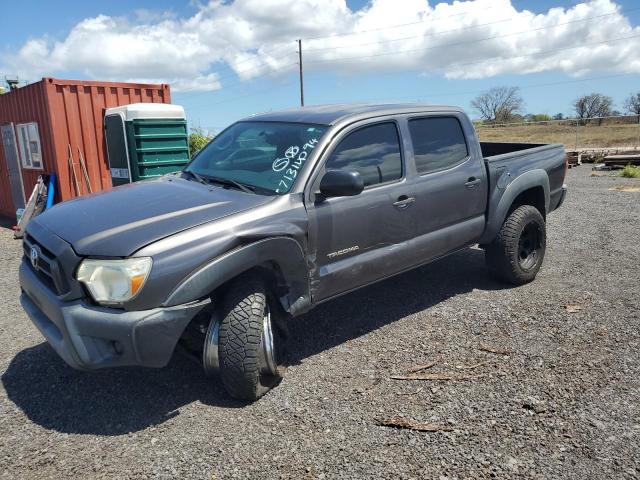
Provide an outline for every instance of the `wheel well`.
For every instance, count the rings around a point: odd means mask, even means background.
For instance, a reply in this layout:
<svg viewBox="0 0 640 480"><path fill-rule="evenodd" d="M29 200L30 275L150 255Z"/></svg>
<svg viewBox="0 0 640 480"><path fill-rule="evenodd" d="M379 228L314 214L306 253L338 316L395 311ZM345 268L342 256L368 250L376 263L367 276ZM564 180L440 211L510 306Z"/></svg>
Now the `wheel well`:
<svg viewBox="0 0 640 480"><path fill-rule="evenodd" d="M212 296L219 292L224 292L226 286L239 277L254 275L263 280L265 288L270 294L277 298L281 297L283 295L288 291L288 287L286 283L285 278L278 264L273 261L268 261L250 268L227 280L212 293Z"/></svg>
<svg viewBox="0 0 640 480"><path fill-rule="evenodd" d="M520 193L514 200L510 208L507 216L517 208L524 205L529 205L535 207L545 219L546 215L545 196L543 187L534 187Z"/></svg>
<svg viewBox="0 0 640 480"><path fill-rule="evenodd" d="M202 354L201 348L203 339L211 317L220 300L226 293L227 287L237 278L249 275L254 275L262 279L267 293L275 300L287 293L288 287L279 265L273 261L269 261L264 263L250 268L229 279L210 293L213 302L192 319L181 336L181 343L188 353L195 354L197 357ZM275 305L279 305L278 301Z"/></svg>

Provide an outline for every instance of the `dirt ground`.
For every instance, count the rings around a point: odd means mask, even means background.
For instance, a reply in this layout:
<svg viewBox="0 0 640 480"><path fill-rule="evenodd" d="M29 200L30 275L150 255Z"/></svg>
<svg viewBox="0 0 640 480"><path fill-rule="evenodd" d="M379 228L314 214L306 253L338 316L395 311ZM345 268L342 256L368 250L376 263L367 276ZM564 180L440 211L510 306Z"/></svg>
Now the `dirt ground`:
<svg viewBox="0 0 640 480"><path fill-rule="evenodd" d="M483 126L475 128L481 141L494 142L552 143L562 143L568 150L584 148L628 147L640 147L640 124L603 124L599 126L595 123L579 126L576 138L576 125L550 123L544 124L501 126Z"/></svg>
<svg viewBox="0 0 640 480"><path fill-rule="evenodd" d="M615 188L640 184L638 180L591 176L587 165L568 171L569 196L564 206L548 218L548 248L544 266L535 282L519 288L509 288L488 278L481 250L473 248L326 304L291 323L291 365L282 384L255 404L237 403L226 397L218 382L204 377L198 365L177 355L165 369L120 369L90 373L71 370L47 345L20 308L17 269L22 249L9 230L0 228L0 477L15 479L46 478L180 478L211 479L284 478L291 479L350 478L437 479L472 478L637 478L640 473L640 268L640 193ZM439 360L427 373L463 375L469 379L444 381L393 380L413 366ZM379 426L379 421L394 417L431 423L450 431L420 432ZM503 353L480 350L483 346Z"/></svg>

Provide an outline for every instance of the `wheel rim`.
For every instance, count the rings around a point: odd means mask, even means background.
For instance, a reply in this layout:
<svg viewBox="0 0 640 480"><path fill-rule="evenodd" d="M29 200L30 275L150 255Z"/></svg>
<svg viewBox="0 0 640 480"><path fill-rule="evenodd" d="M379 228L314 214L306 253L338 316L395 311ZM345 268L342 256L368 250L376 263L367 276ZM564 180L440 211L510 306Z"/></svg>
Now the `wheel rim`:
<svg viewBox="0 0 640 480"><path fill-rule="evenodd" d="M205 339L203 351L203 363L204 369L207 375L216 375L219 371L219 358L218 347L219 339L220 321L215 315L211 318L209 327L208 327Z"/></svg>
<svg viewBox="0 0 640 480"><path fill-rule="evenodd" d="M268 305L266 305L263 319L261 359L261 374L274 375L277 373L277 365L272 324L270 310Z"/></svg>
<svg viewBox="0 0 640 480"><path fill-rule="evenodd" d="M538 261L541 247L541 237L540 232L535 223L528 223L525 227L520 236L518 247L518 256L520 267L524 270L529 270L535 267Z"/></svg>

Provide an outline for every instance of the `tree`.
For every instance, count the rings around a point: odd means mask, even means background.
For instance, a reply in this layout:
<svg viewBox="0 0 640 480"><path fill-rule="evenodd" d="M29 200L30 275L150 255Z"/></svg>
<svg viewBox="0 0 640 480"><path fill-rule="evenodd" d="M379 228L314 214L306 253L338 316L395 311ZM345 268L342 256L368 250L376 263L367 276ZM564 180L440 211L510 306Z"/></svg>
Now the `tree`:
<svg viewBox="0 0 640 480"><path fill-rule="evenodd" d="M520 89L517 87L510 87L504 86L502 87L495 87L481 94L471 101L471 105L480 115L483 120L491 122L504 122L511 121L515 115L521 112L524 102L520 94Z"/></svg>
<svg viewBox="0 0 640 480"><path fill-rule="evenodd" d="M630 94L625 100L623 105L625 110L630 113L637 116L638 123L640 123L640 92L634 94Z"/></svg>
<svg viewBox="0 0 640 480"><path fill-rule="evenodd" d="M611 115L613 100L611 97L598 93L594 93L582 96L576 99L573 103L573 105L577 118L582 119L583 123L589 123L589 119L595 117L603 117ZM600 119L598 123L602 123Z"/></svg>
<svg viewBox="0 0 640 480"><path fill-rule="evenodd" d="M564 118L564 117L563 113L558 113L553 116L554 121L555 120L563 120Z"/></svg>
<svg viewBox="0 0 640 480"><path fill-rule="evenodd" d="M189 151L191 157L204 148L214 137L213 135L209 135L204 132L205 131L198 127L197 128L193 128L191 132L188 137Z"/></svg>

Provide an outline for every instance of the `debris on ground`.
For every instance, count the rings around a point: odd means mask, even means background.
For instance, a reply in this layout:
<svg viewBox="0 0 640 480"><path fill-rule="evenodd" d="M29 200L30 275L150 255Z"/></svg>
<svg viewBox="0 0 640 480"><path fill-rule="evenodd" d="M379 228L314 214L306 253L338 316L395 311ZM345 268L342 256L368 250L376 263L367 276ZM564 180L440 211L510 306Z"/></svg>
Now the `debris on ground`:
<svg viewBox="0 0 640 480"><path fill-rule="evenodd" d="M545 402L535 398L529 398L524 401L522 405L524 409L532 411L537 414L543 413L547 411L547 407Z"/></svg>
<svg viewBox="0 0 640 480"><path fill-rule="evenodd" d="M477 368L481 366L483 366L490 363L489 361L484 361L471 365L467 366L463 365L457 365L455 368L462 370L469 370Z"/></svg>
<svg viewBox="0 0 640 480"><path fill-rule="evenodd" d="M441 360L437 359L433 361L426 364L419 365L412 367L407 370L408 372L413 373L417 372L431 368L439 363L439 362Z"/></svg>
<svg viewBox="0 0 640 480"><path fill-rule="evenodd" d="M452 428L436 424L417 422L400 417L394 417L383 420L377 420L378 425L388 427L427 432L448 432L453 430Z"/></svg>
<svg viewBox="0 0 640 480"><path fill-rule="evenodd" d="M640 192L640 187L636 186L626 185L622 185L624 186L617 186L610 189L610 190L615 191L631 193L636 192Z"/></svg>
<svg viewBox="0 0 640 480"><path fill-rule="evenodd" d="M508 356L512 353L511 351L506 349L495 347L491 347L484 344L479 344L481 345L477 348L480 350L486 352L495 354Z"/></svg>
<svg viewBox="0 0 640 480"><path fill-rule="evenodd" d="M569 305L565 305L565 309L567 312L568 313L576 313L582 310L582 306L573 304L567 304Z"/></svg>
<svg viewBox="0 0 640 480"><path fill-rule="evenodd" d="M405 380L409 381L411 380L434 381L445 381L468 380L472 380L488 376L486 375L471 375L449 374L442 374L437 373L433 374L417 374L405 376L391 376L390 378L394 380Z"/></svg>

